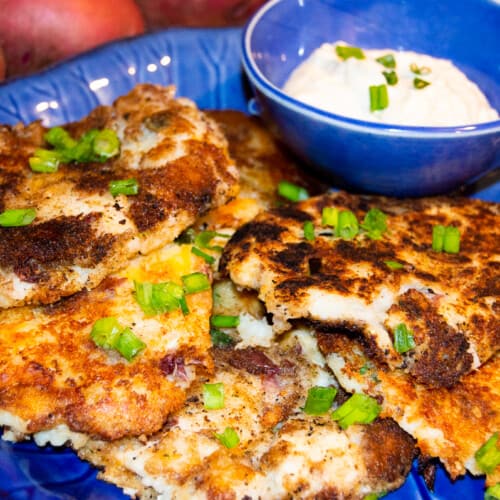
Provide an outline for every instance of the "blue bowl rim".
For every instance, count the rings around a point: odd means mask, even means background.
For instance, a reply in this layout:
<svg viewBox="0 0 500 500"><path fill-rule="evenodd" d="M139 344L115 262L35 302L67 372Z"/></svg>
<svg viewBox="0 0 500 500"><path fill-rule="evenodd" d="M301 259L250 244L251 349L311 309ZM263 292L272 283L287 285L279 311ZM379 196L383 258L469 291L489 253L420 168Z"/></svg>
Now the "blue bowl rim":
<svg viewBox="0 0 500 500"><path fill-rule="evenodd" d="M465 136L486 135L491 133L500 132L500 120L476 124L448 127L435 127L407 126L365 121L339 115L311 106L286 94L263 75L253 59L251 48L252 36L255 28L263 16L277 4L289 0L268 0L250 19L244 27L242 39L242 61L243 67L252 84L265 95L279 104L295 112L300 113L312 119L349 129L372 134L411 137L423 139L450 138L460 138Z"/></svg>

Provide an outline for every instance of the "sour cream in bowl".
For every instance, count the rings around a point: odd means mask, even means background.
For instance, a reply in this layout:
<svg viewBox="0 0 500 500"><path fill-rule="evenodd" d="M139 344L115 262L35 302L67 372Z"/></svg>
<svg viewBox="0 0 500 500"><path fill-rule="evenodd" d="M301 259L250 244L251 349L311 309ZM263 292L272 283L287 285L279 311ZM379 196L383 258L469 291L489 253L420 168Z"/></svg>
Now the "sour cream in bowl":
<svg viewBox="0 0 500 500"><path fill-rule="evenodd" d="M380 0L325 0L321 1L293 0L271 0L262 7L245 27L243 38L243 66L254 89L259 110L290 148L317 170L329 177L333 185L359 191L399 196L421 196L450 192L500 164L500 66L497 59L500 46L500 5L487 0L466 0L457 3L451 0L397 0L389 2ZM340 57L336 50L342 48L361 50L363 57ZM382 58L390 55L394 60L393 66Z"/></svg>

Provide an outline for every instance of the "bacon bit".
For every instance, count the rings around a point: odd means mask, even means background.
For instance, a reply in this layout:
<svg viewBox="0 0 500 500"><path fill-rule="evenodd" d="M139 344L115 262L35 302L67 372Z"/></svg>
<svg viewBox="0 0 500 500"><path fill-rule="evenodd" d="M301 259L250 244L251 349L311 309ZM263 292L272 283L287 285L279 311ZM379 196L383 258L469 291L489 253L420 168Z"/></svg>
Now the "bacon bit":
<svg viewBox="0 0 500 500"><path fill-rule="evenodd" d="M182 379L187 379L187 375L185 369L185 362L183 356L176 356L172 354L167 354L161 359L159 363L161 371L166 375L170 376L178 377Z"/></svg>

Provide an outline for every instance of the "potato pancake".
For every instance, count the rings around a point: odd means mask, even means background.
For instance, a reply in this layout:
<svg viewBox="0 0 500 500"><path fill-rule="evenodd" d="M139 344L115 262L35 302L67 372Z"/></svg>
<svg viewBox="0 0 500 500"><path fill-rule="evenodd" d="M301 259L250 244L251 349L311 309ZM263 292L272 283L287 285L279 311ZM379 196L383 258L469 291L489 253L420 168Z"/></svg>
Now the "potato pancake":
<svg viewBox="0 0 500 500"><path fill-rule="evenodd" d="M231 199L237 193L237 172L227 152L227 142L215 123L196 108L193 102L182 98L174 99L175 88L144 84L136 87L128 94L116 100L112 106L100 106L80 121L63 127L76 140L91 130L111 129L116 132L121 144L119 154L101 163L62 162L56 172L40 173L31 170L29 160L38 148L49 148L44 138L46 131L40 123L0 127L0 211L31 208L36 210L36 218L31 224L19 227L0 227L0 308L33 304L47 304L84 289L90 289L98 285L104 277L124 267L129 259L141 254L146 254L172 241L199 216ZM136 179L139 193L130 197L120 193L114 197L109 190L110 181Z"/></svg>
<svg viewBox="0 0 500 500"><path fill-rule="evenodd" d="M387 492L402 485L410 469L415 450L413 440L390 419L380 419L368 425L352 425L343 431L329 414L317 416L308 415L302 410L308 389L320 381L329 382L314 363L310 363L301 355L297 337L291 336L280 345L267 349L250 347L241 349L229 347L214 349L216 371L212 377L201 380L197 387L193 387L185 407L174 415L162 431L149 440L127 439L111 443L90 440L78 453L102 469L100 477L118 484L129 494L145 498L203 499L208 498L256 498L274 499L299 498L343 498L362 499L371 493ZM204 384L222 384L224 396L224 407L219 409L205 408ZM220 437L228 428L237 434L238 444L230 449Z"/></svg>
<svg viewBox="0 0 500 500"><path fill-rule="evenodd" d="M290 329L290 321L304 319L320 330L340 327L362 333L377 355L393 369L400 368L411 374L418 383L436 387L449 387L493 356L500 346L499 286L500 250L500 212L498 204L463 198L438 198L401 200L372 196L358 196L341 192L322 195L296 204L262 213L235 233L225 249L220 269L227 273L237 286L257 290L272 318L276 334ZM433 250L433 226L452 227L460 233L458 254ZM405 351L395 347L396 333L402 328L412 337L413 345ZM343 222L328 221L329 216L335 215Z"/></svg>
<svg viewBox="0 0 500 500"><path fill-rule="evenodd" d="M347 391L362 391L382 401L382 415L393 418L399 425L416 439L423 456L439 458L453 479L468 471L475 475L483 475L476 462L474 455L485 442L500 429L500 355L496 355L475 372L469 374L451 388L431 388L416 384L412 378L400 370L388 371L384 365L369 357L363 343L358 340L334 333L319 333L319 346L339 382ZM487 475L487 485L492 485L500 481L500 465Z"/></svg>
<svg viewBox="0 0 500 500"><path fill-rule="evenodd" d="M133 283L159 283L172 282L182 286L182 277L197 272L211 276L211 270L204 260L191 253L191 245L171 244L146 256L134 259L125 270L108 277L93 290L81 292L49 306L28 306L0 311L0 426L5 426L4 438L18 440L33 433L38 444L63 444L67 439L80 446L89 435L111 440L132 435L148 435L158 430L173 411L181 407L185 398L185 390L202 373L211 372L213 365L210 353L209 319L212 305L211 289L185 295L189 313L184 314L179 308L162 314L146 314L138 303ZM145 349L129 362L115 350L99 347L90 336L94 322L107 317L116 318L123 327L129 327L145 345Z"/></svg>

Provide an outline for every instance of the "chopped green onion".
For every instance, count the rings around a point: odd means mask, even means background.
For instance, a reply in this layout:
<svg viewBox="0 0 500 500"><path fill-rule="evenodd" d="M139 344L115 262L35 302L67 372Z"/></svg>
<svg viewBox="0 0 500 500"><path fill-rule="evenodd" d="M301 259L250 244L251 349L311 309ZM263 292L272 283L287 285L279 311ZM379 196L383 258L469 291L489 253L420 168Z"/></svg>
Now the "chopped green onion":
<svg viewBox="0 0 500 500"><path fill-rule="evenodd" d="M326 226L336 227L338 223L338 215L339 211L337 208L333 207L324 207L322 210L322 225L328 225Z"/></svg>
<svg viewBox="0 0 500 500"><path fill-rule="evenodd" d="M309 389L307 397L303 411L309 415L320 415L326 413L331 407L337 392L337 389L333 387L326 387L316 386Z"/></svg>
<svg viewBox="0 0 500 500"><path fill-rule="evenodd" d="M496 484L487 488L485 492L484 500L500 500L500 482Z"/></svg>
<svg viewBox="0 0 500 500"><path fill-rule="evenodd" d="M143 341L138 338L129 327L123 328L115 317L104 317L96 321L93 326L90 335L95 344L100 347L107 349L115 349L130 362L139 352L145 349L146 345Z"/></svg>
<svg viewBox="0 0 500 500"><path fill-rule="evenodd" d="M203 385L203 392L204 408L209 410L220 409L224 408L224 387L223 383L208 383Z"/></svg>
<svg viewBox="0 0 500 500"><path fill-rule="evenodd" d="M215 436L226 448L231 449L235 447L239 444L240 440L238 435L235 430L231 427L226 427L223 433L219 434L215 433Z"/></svg>
<svg viewBox="0 0 500 500"><path fill-rule="evenodd" d="M239 316L223 315L213 315L210 320L211 325L216 328L231 328L236 327L240 324L240 320Z"/></svg>
<svg viewBox="0 0 500 500"><path fill-rule="evenodd" d="M0 227L17 227L29 225L35 219L36 215L36 210L32 208L25 209L10 209L6 210L0 214Z"/></svg>
<svg viewBox="0 0 500 500"><path fill-rule="evenodd" d="M184 316L188 315L190 312L190 310L186 300L185 296L182 296L179 300L179 304L182 312Z"/></svg>
<svg viewBox="0 0 500 500"><path fill-rule="evenodd" d="M371 112L387 108L389 104L389 100L387 88L388 87L384 84L380 85L369 86L370 105L370 110Z"/></svg>
<svg viewBox="0 0 500 500"><path fill-rule="evenodd" d="M432 249L437 252L444 251L448 253L458 253L460 249L460 233L458 228L451 226L435 225L432 229Z"/></svg>
<svg viewBox="0 0 500 500"><path fill-rule="evenodd" d="M388 260L383 262L391 269L394 270L396 270L404 268L404 264L401 263L396 261Z"/></svg>
<svg viewBox="0 0 500 500"><path fill-rule="evenodd" d="M52 173L57 171L60 163L60 156L57 151L44 149L38 148L40 149L36 149L33 156L29 158L29 164L32 171L40 173Z"/></svg>
<svg viewBox="0 0 500 500"><path fill-rule="evenodd" d="M221 330L217 329L211 329L210 334L213 345L218 347L223 346L228 346L233 344L234 342L231 336L227 334Z"/></svg>
<svg viewBox="0 0 500 500"><path fill-rule="evenodd" d="M444 242L445 226L441 225L435 225L432 229L432 249L437 252L441 252L443 250Z"/></svg>
<svg viewBox="0 0 500 500"><path fill-rule="evenodd" d="M500 463L499 432L495 432L476 452L474 456L477 464L480 470L487 474L491 474Z"/></svg>
<svg viewBox="0 0 500 500"><path fill-rule="evenodd" d="M338 222L335 228L335 235L344 239L352 239L358 234L359 230L359 225L357 219L355 215L352 211L348 210L341 210L338 215Z"/></svg>
<svg viewBox="0 0 500 500"><path fill-rule="evenodd" d="M64 161L68 162L73 161L82 163L95 161L99 160L94 153L93 144L98 133L98 129L92 129L83 134L74 147L70 149L65 149L57 150L65 157Z"/></svg>
<svg viewBox="0 0 500 500"><path fill-rule="evenodd" d="M93 326L90 335L95 344L106 349L113 349L116 347L118 339L123 329L123 328L115 317L104 317L97 320Z"/></svg>
<svg viewBox="0 0 500 500"><path fill-rule="evenodd" d="M309 241L313 241L315 238L315 232L314 225L312 221L305 221L303 226L304 238Z"/></svg>
<svg viewBox="0 0 500 500"><path fill-rule="evenodd" d="M231 236L213 231L202 231L195 236L194 242L197 247L204 248L211 250L218 251L222 251L222 247L217 245L210 245L211 240L216 237L229 238Z"/></svg>
<svg viewBox="0 0 500 500"><path fill-rule="evenodd" d="M284 198L289 200L295 202L301 201L307 199L309 195L306 189L302 187L296 185L287 181L280 181L278 185L278 194Z"/></svg>
<svg viewBox="0 0 500 500"><path fill-rule="evenodd" d="M337 45L335 48L337 54L341 59L346 60L349 58L364 59L365 57L364 53L362 49L357 47Z"/></svg>
<svg viewBox="0 0 500 500"><path fill-rule="evenodd" d="M191 227L184 231L175 239L175 243L180 244L189 244L194 243L195 237L195 230Z"/></svg>
<svg viewBox="0 0 500 500"><path fill-rule="evenodd" d="M137 180L133 178L118 180L114 180L110 181L109 186L110 193L115 197L120 194L129 195L137 195L139 191L139 185Z"/></svg>
<svg viewBox="0 0 500 500"><path fill-rule="evenodd" d="M146 344L134 334L132 330L128 327L125 327L119 336L115 347L118 352L129 361L130 361L139 353L146 348Z"/></svg>
<svg viewBox="0 0 500 500"><path fill-rule="evenodd" d="M180 307L184 294L183 288L178 284L171 282L156 283L144 282L140 282L134 281L135 298L144 313L148 316L170 312Z"/></svg>
<svg viewBox="0 0 500 500"><path fill-rule="evenodd" d="M443 245L443 250L448 253L458 253L460 249L460 233L458 228L453 226L447 226L445 230Z"/></svg>
<svg viewBox="0 0 500 500"><path fill-rule="evenodd" d="M215 262L215 258L212 256L204 252L198 248L194 246L191 249L191 253L192 253L197 256L203 258L208 264L212 264Z"/></svg>
<svg viewBox="0 0 500 500"><path fill-rule="evenodd" d="M396 72L394 71L388 71L390 72L383 71L382 73L384 76L388 85L396 85L398 82L398 77Z"/></svg>
<svg viewBox="0 0 500 500"><path fill-rule="evenodd" d="M419 78L414 78L413 83L415 88L418 89L422 89L430 85L430 82L427 81Z"/></svg>
<svg viewBox="0 0 500 500"><path fill-rule="evenodd" d="M368 236L372 239L377 240L381 238L383 233L387 232L387 224L386 222L387 216L384 212L377 208L372 208L366 213L363 221L361 225L361 228L366 231Z"/></svg>
<svg viewBox="0 0 500 500"><path fill-rule="evenodd" d="M50 129L44 134L44 138L46 142L47 142L55 148L65 150L71 149L75 147L77 143L70 135L66 130L61 127L56 126Z"/></svg>
<svg viewBox="0 0 500 500"><path fill-rule="evenodd" d="M173 311L181 306L181 301L184 296L184 291L181 285L168 281L169 282L154 283L152 287L151 307L152 307L156 314L160 314Z"/></svg>
<svg viewBox="0 0 500 500"><path fill-rule="evenodd" d="M210 289L210 282L208 277L206 274L199 272L195 272L181 277L183 283L185 294L191 294L201 292Z"/></svg>
<svg viewBox="0 0 500 500"><path fill-rule="evenodd" d="M414 74L421 75L431 74L431 69L428 67L424 66L420 67L415 63L411 63L410 65L410 69Z"/></svg>
<svg viewBox="0 0 500 500"><path fill-rule="evenodd" d="M99 158L102 161L106 160L118 154L120 150L120 141L115 131L110 129L104 129L99 131L94 138L93 145L93 151Z"/></svg>
<svg viewBox="0 0 500 500"><path fill-rule="evenodd" d="M394 331L394 346L396 351L401 354L415 348L416 345L414 339L412 332L407 327L404 323L399 323L396 327Z"/></svg>
<svg viewBox="0 0 500 500"><path fill-rule="evenodd" d="M389 68L395 68L396 66L396 61L393 55L391 54L387 54L376 59L376 61L383 65L384 67Z"/></svg>
<svg viewBox="0 0 500 500"><path fill-rule="evenodd" d="M379 414L381 410L381 407L375 399L362 393L354 393L348 400L332 413L332 418L337 421L342 429L345 429L351 425L356 423L365 424L371 423Z"/></svg>
<svg viewBox="0 0 500 500"><path fill-rule="evenodd" d="M383 491L381 492L373 492L364 496L363 499L364 500L377 500L387 495L387 492Z"/></svg>

